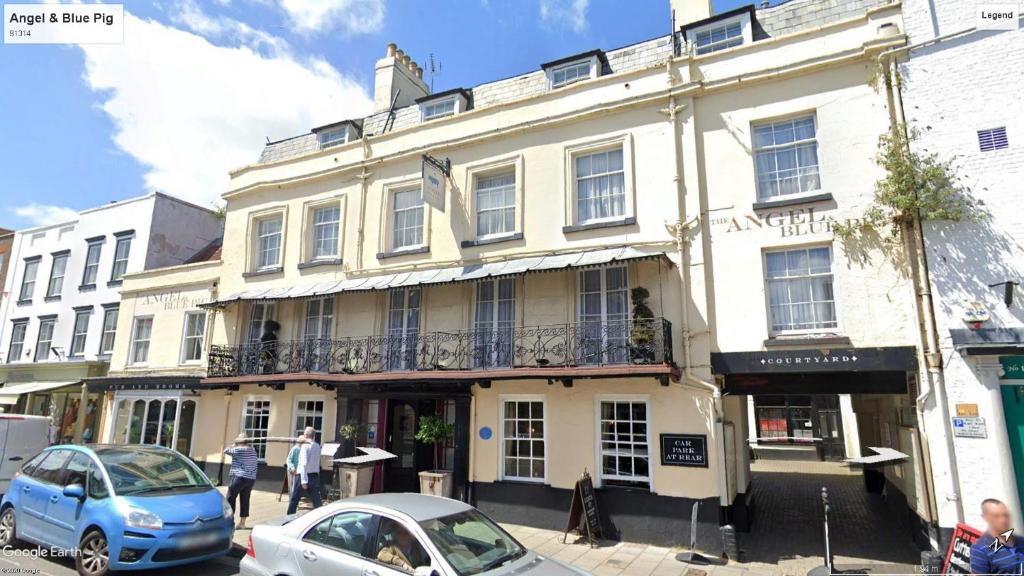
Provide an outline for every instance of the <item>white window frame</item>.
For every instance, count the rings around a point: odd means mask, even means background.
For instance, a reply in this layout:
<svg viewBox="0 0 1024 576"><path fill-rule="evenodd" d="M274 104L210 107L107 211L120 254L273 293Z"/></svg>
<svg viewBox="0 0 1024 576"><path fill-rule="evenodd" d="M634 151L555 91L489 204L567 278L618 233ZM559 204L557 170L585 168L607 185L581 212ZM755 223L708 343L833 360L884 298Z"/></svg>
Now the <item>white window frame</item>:
<svg viewBox="0 0 1024 576"><path fill-rule="evenodd" d="M835 252L832 245L820 244L813 244L771 247L767 247L762 250L762 279L764 283L765 305L767 327L770 336L818 334L825 333L841 333L841 321L839 311L839 296L836 289L834 265L835 261ZM804 329L792 329L774 330L771 307L772 307L767 265L767 257L769 253L787 253L795 251L805 251L818 248L828 248L830 258L830 267L828 275L832 278L833 312L835 316L835 326ZM819 277L825 276L825 274L811 274L807 276L795 276L785 278L788 280Z"/></svg>
<svg viewBox="0 0 1024 576"><path fill-rule="evenodd" d="M306 262L317 262L337 260L341 258L344 212L344 203L339 200L333 200L308 205L306 210L307 216L307 231ZM334 244L334 254L324 255L318 255L318 233L321 228L329 226L331 221L324 223L317 223L316 218L319 210L336 208L338 212L337 220L333 222L337 229L337 233Z"/></svg>
<svg viewBox="0 0 1024 576"><path fill-rule="evenodd" d="M746 45L752 43L752 26L749 12L744 12L735 16L688 29L686 33L686 38L694 56L703 56L731 48ZM711 32L718 29L726 29L737 24L740 26L740 43L731 45L736 36L698 46L697 39L698 34Z"/></svg>
<svg viewBox="0 0 1024 576"><path fill-rule="evenodd" d="M601 431L601 408L602 402L624 402L645 403L648 457L648 475L647 480L650 493L656 493L655 484L655 469L658 464L657 457L658 450L657 439L653 437L652 416L650 395L622 395L609 394L594 396L594 415L595 453L594 480L597 487L603 486L605 477L603 469L603 453ZM619 478L628 481L643 481L624 478Z"/></svg>
<svg viewBox="0 0 1024 576"><path fill-rule="evenodd" d="M67 273L67 267L70 260L70 253L63 253L52 257L50 274L49 276L46 294L46 298L60 298L63 293L64 283ZM58 275L57 263L61 263L61 268Z"/></svg>
<svg viewBox="0 0 1024 576"><path fill-rule="evenodd" d="M54 336L56 331L57 317L51 317L40 320L37 332L36 345L33 355L33 361L37 362L48 360L53 344ZM46 346L41 346L43 332L45 326L49 326L49 332ZM40 356L42 350L42 358Z"/></svg>
<svg viewBox="0 0 1024 576"><path fill-rule="evenodd" d="M599 321L590 314L585 319L583 302L585 294L599 294L601 306L599 322L601 329L601 340L599 350L600 358L593 363L601 363L628 364L628 347L630 335L627 329L631 317L630 310L630 301L631 279L633 275L628 264L613 265L591 268L585 268L578 270L576 278L576 321L580 327ZM608 272L613 269L622 269L625 280L625 288L621 291L625 301L625 307L620 318L609 319L609 305ZM621 323L623 331L622 354L626 355L623 362L611 362L610 358L606 357L609 342L613 340L607 329L609 325L613 325ZM596 292L584 292L585 285L584 278L586 274L595 272L600 276L600 289Z"/></svg>
<svg viewBox="0 0 1024 576"><path fill-rule="evenodd" d="M69 349L68 356L81 356L85 353L89 329L93 312L91 308L87 310L76 310L72 330L72 337ZM85 317L85 324L83 332L79 332L79 319ZM80 342L80 350L76 353L76 346Z"/></svg>
<svg viewBox="0 0 1024 576"><path fill-rule="evenodd" d="M472 323L474 336L472 344L475 350L482 345L487 345L490 350L486 361L482 362L480 357L475 352L471 360L475 366L484 367L495 367L505 365L500 352L494 349L493 335L501 333L509 341L501 343L506 347L503 353L509 356L508 360L514 363L514 332L517 325L519 293L520 289L516 277L504 277L483 279L473 283L474 287L472 302ZM481 305L480 289L483 284L491 284L493 298L486 305L490 308L491 318L488 322L482 321L479 316ZM502 326L499 317L502 302L511 302L513 315L510 324ZM503 283L512 283L512 299L501 299L501 287ZM489 335L486 339L481 339L480 334Z"/></svg>
<svg viewBox="0 0 1024 576"><path fill-rule="evenodd" d="M201 310L191 310L185 312L182 332L182 336L179 360L180 364L198 364L202 363L205 352L205 339L207 327L207 315L205 311ZM188 332L190 319L196 317L201 318L202 324L201 333L197 336L190 336ZM188 359L187 354L190 349L190 340L196 340L197 338L199 342L199 358Z"/></svg>
<svg viewBox="0 0 1024 576"><path fill-rule="evenodd" d="M267 320L274 320L277 313L277 303L273 301L256 301L251 304L249 310L249 316L246 337L246 344L259 345L263 332L263 326ZM253 324L256 320L256 309L262 310L258 324ZM255 339L252 337L254 326L256 333ZM271 312L269 315L268 310Z"/></svg>
<svg viewBox="0 0 1024 576"><path fill-rule="evenodd" d="M116 340L117 328L117 324L119 320L119 306L104 307L103 322L102 320L99 356L108 355L113 354L114 346ZM107 330L107 319L112 312L115 316L113 329ZM105 349L106 335L111 334L109 349Z"/></svg>
<svg viewBox="0 0 1024 576"><path fill-rule="evenodd" d="M86 252L81 285L84 286L95 286L98 280L98 276L104 240L95 240L87 243L87 248ZM95 261L91 261L91 257L95 252Z"/></svg>
<svg viewBox="0 0 1024 576"><path fill-rule="evenodd" d="M187 456L191 457L194 452L196 436L195 434L199 419L199 396L163 391L144 392L135 391L125 394L116 393L114 397L111 423L106 442L114 444L129 444L128 434L131 428L131 413L135 402L140 399L146 403L140 427L144 435L148 417L148 403L153 400L162 401L159 422L163 422L163 415L168 401L176 401L176 408L174 422L174 432L171 442L172 449L176 450L181 430L181 414L184 402L192 402L195 406L195 411L190 432L191 442ZM125 402L128 409L128 417L123 429L117 430L117 418L121 402ZM162 426L158 431L157 442L161 442Z"/></svg>
<svg viewBox="0 0 1024 576"><path fill-rule="evenodd" d="M396 187L388 192L387 226L383 229L387 232L387 240L390 251L398 253L408 251L421 249L428 245L427 235L429 228L429 215L430 211L423 197L421 183L414 186L408 186ZM396 224L397 216L399 211L396 207L396 199L398 194L413 192L418 190L420 195L420 205L416 207L402 208L401 212L411 212L417 210L421 210L420 243L398 246L396 242L397 229ZM415 227L407 227L402 230L412 229Z"/></svg>
<svg viewBox="0 0 1024 576"><path fill-rule="evenodd" d="M27 338L27 332L29 324L29 320L26 319L13 322L10 342L8 343L7 358L8 363L16 362L21 360L24 353L24 345ZM19 327L22 328L20 341L15 336ZM17 355L11 354L16 343L19 351Z"/></svg>
<svg viewBox="0 0 1024 576"><path fill-rule="evenodd" d="M133 235L124 235L116 238L114 253L114 257L111 270L111 282L121 281L128 268L131 250L131 246L133 239ZM125 253L123 256L119 256L121 246L126 246Z"/></svg>
<svg viewBox="0 0 1024 576"><path fill-rule="evenodd" d="M466 189L473 191L469 196L469 208L473 238L480 240L497 240L521 234L523 229L523 196L524 192L523 181L524 159L522 155L471 165L466 168ZM509 173L513 173L515 181L514 227L510 232L483 236L478 226L478 211L477 184L478 180Z"/></svg>
<svg viewBox="0 0 1024 576"><path fill-rule="evenodd" d="M544 395L533 395L504 394L499 395L498 410L499 443L498 448L498 475L500 480L518 481L542 484L546 484L548 479L550 446L547 441L549 429L549 408ZM544 473L543 477L537 478L505 475L505 443L508 439L505 433L505 406L506 402L540 402L543 407L543 433L540 438L544 446L544 455L543 459ZM526 458L515 457L520 460L538 460L532 456L532 446L531 448L531 456ZM530 438L531 443L537 439ZM512 441L520 440L517 438Z"/></svg>
<svg viewBox="0 0 1024 576"><path fill-rule="evenodd" d="M151 345L153 338L153 333L154 315L133 316L132 324L131 337L129 345L129 351L128 364L132 366L144 366L148 364ZM149 320L149 337L145 340L146 348L145 358L142 360L136 360L137 348L140 342L138 338L139 322Z"/></svg>
<svg viewBox="0 0 1024 576"><path fill-rule="evenodd" d="M515 234L517 229L517 214L518 210L517 193L518 183L516 177L516 169L476 175L473 190L473 210L474 225L477 231L477 239L489 239L498 238ZM480 218L484 211L494 213L499 212L503 214L511 208L512 214L512 225L510 229L486 234L481 233ZM481 190L504 194L508 187L511 187L512 203L504 205L485 209L481 208L480 196ZM500 178L512 176L512 183L499 186L493 186L486 188L480 188L481 181Z"/></svg>
<svg viewBox="0 0 1024 576"><path fill-rule="evenodd" d="M274 212L253 219L253 268L256 272L275 270L283 266L285 233L285 212ZM273 262L263 262L263 252L271 252L270 248L264 249L264 240L268 240L274 236L278 238L277 257ZM261 230L263 224L278 220L280 226L277 232L264 234Z"/></svg>
<svg viewBox="0 0 1024 576"><path fill-rule="evenodd" d="M416 357L415 343L410 353L408 338L417 339L424 330L424 304L425 290L419 286L398 288L385 292L385 304L384 308L386 333L387 337L395 337L402 338L402 345L398 352L402 360L408 360L407 355L411 354L411 366L407 366L405 362L401 362L397 367L394 357L393 343L388 343L387 371L405 371L415 369ZM401 326L395 326L392 320L392 299L395 293L402 293L402 321ZM415 332L411 332L409 326L409 313L413 308L409 307L410 296L413 291L418 291L419 302L416 308L417 326Z"/></svg>
<svg viewBox="0 0 1024 576"><path fill-rule="evenodd" d="M461 99L456 93L448 97L420 103L419 106L421 114L421 121L427 121L455 115L462 111L460 105ZM448 108L450 104L450 111Z"/></svg>
<svg viewBox="0 0 1024 576"><path fill-rule="evenodd" d="M819 134L819 126L816 111L810 111L775 118L760 120L751 123L750 132L751 157L753 162L756 196L758 202L764 202L804 197L819 194L824 190L821 150ZM776 152L780 150L793 149L798 159L797 148L814 143L817 162L816 166L818 182L817 188L785 194L767 195L762 191L761 176L758 169L757 157L759 152ZM794 122L810 118L813 123L814 129L814 137L800 140L794 140L786 144L757 146L756 129L788 122ZM800 166L796 166L798 186ZM778 171L776 164L776 176Z"/></svg>
<svg viewBox="0 0 1024 576"><path fill-rule="evenodd" d="M593 55L588 57L575 60L554 66L546 70L546 75L548 80L549 88L554 89L561 88L598 77L600 63L596 55ZM587 66L588 70L586 75L576 74L570 79L557 80L557 76L561 73L563 74L570 70L582 68L580 67Z"/></svg>
<svg viewBox="0 0 1024 576"><path fill-rule="evenodd" d="M566 224L581 226L606 222L618 222L635 216L635 185L633 163L633 139L631 134L624 134L605 139L572 145L565 148L565 178ZM623 156L624 198L624 213L619 216L592 219L582 222L578 213L578 195L576 173L576 158L601 152L605 152L621 147Z"/></svg>
<svg viewBox="0 0 1024 576"><path fill-rule="evenodd" d="M299 403L302 402L318 401L322 403L321 412L319 413L321 420L321 428L317 431L321 439L327 430L327 397L324 395L296 395L293 400L291 422L292 420L293 436L296 437L304 432L305 425L299 429L298 424L298 419L300 416ZM311 415L316 416L315 412L307 412L302 413L301 416Z"/></svg>
<svg viewBox="0 0 1024 576"><path fill-rule="evenodd" d="M273 415L273 404L271 396L267 395L251 395L244 396L241 408L241 416L239 424L239 433L244 434L251 439L258 438L248 433L244 423L247 415L250 403L257 402L266 402L268 409L266 427L264 430L266 435L261 438L269 437L271 428L271 419ZM253 447L257 452L259 462L266 462L266 442L256 442ZM259 455L260 451L261 446L263 451L262 457ZM249 428L248 430L257 430L257 428Z"/></svg>
<svg viewBox="0 0 1024 576"><path fill-rule="evenodd" d="M324 130L317 133L317 138L318 146L320 150L344 144L349 142L349 128L347 125L339 127ZM339 139L338 134L342 135Z"/></svg>
<svg viewBox="0 0 1024 576"><path fill-rule="evenodd" d="M22 277L19 289L19 302L24 301L29 301L33 299L35 288L37 281L39 267L41 263L41 258L34 258L36 259L26 261L22 272ZM31 268L32 274L28 275Z"/></svg>

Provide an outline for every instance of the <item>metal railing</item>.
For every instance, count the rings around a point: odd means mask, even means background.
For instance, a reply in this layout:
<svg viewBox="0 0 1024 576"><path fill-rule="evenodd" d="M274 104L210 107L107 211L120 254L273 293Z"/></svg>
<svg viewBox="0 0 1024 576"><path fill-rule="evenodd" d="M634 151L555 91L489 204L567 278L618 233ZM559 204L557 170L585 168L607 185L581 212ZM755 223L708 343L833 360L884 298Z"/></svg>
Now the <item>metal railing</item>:
<svg viewBox="0 0 1024 576"><path fill-rule="evenodd" d="M212 346L208 362L208 377L222 377L309 372L361 374L395 371L428 370L486 370L531 367L598 366L606 365L672 364L671 323L663 318L645 320L601 321L544 326L384 335L335 339L309 339L245 344L238 346Z"/></svg>

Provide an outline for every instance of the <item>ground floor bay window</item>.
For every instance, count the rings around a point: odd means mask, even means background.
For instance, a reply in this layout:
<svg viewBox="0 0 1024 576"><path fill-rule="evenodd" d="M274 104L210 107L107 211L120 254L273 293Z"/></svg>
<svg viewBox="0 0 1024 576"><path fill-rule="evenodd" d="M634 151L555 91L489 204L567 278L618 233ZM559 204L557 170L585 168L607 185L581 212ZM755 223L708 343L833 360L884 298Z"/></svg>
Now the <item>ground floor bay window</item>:
<svg viewBox="0 0 1024 576"><path fill-rule="evenodd" d="M186 456L190 456L194 434L197 397L180 394L176 395L119 395L115 396L114 407L114 422L108 441L115 444L146 444L159 445L176 450Z"/></svg>

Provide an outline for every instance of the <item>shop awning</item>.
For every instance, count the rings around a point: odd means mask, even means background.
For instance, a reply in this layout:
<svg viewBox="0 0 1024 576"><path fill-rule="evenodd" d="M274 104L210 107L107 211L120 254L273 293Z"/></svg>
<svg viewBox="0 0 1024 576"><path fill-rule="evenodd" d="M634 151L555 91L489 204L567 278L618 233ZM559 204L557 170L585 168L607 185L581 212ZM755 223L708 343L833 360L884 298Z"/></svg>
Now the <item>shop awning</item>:
<svg viewBox="0 0 1024 576"><path fill-rule="evenodd" d="M50 390L80 384L81 380L75 380L71 381L58 381L34 382L19 384L7 384L0 388L0 404L5 405L11 405L17 403L19 396L30 393L44 392Z"/></svg>
<svg viewBox="0 0 1024 576"><path fill-rule="evenodd" d="M968 329L953 329L949 330L954 349L971 356L992 355L1014 355L1024 353L1024 328L981 328L976 330Z"/></svg>
<svg viewBox="0 0 1024 576"><path fill-rule="evenodd" d="M632 260L667 258L664 251L647 252L631 247L619 247L580 252L512 259L503 261L350 279L276 288L265 288L242 291L203 305L207 307L221 306L242 301L279 300L316 297L348 292L382 291L396 288L464 282L529 273L596 266Z"/></svg>

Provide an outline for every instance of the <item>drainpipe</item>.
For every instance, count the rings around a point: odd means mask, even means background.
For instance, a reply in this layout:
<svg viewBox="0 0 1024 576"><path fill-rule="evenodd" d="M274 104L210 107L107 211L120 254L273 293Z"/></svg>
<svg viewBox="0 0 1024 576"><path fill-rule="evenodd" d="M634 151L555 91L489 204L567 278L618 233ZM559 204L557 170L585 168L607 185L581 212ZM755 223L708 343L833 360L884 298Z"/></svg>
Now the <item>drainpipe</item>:
<svg viewBox="0 0 1024 576"><path fill-rule="evenodd" d="M368 181L372 173L368 172L364 165L361 171L357 178L359 178L361 190L360 196L359 215L356 248L356 270L363 270L363 257L365 234L365 225L366 205L368 190ZM366 148L365 143L367 138L364 135L364 151Z"/></svg>
<svg viewBox="0 0 1024 576"><path fill-rule="evenodd" d="M960 485L958 465L954 443L944 377L943 366L933 299L931 291L924 235L920 212L913 215L911 232L904 230L904 241L912 261L912 276L921 326L919 332L927 376L915 401L918 423L917 439L923 459L927 460L925 488L931 493L929 511L935 524L939 525L937 495L935 487L934 472L924 449L929 445L925 428L925 406L929 397L933 394L943 422L943 430L948 440L945 444L950 471L951 493L946 495L946 499L955 502L958 523L964 521L963 503L959 495ZM906 120L898 78L896 56L898 52L944 40L973 31L969 29L903 48L887 51L879 56L886 69L885 85L890 106L890 117L893 127L901 125L906 132Z"/></svg>
<svg viewBox="0 0 1024 576"><path fill-rule="evenodd" d="M699 216L687 221L685 200L686 196L681 167L682 161L681 132L678 114L685 106L677 105L675 95L669 97L669 106L661 112L668 114L673 132L674 180L679 206L679 218L676 222L667 224L667 229L674 235L680 260L679 272L681 297L683 368L683 377L684 383L710 393L712 400L715 445L718 449L717 481L721 507L726 508L731 504L729 498L726 465L726 452L724 428L724 411L721 390L718 386L695 375L692 370L691 334L689 318L690 282L689 265L690 231L699 225Z"/></svg>

